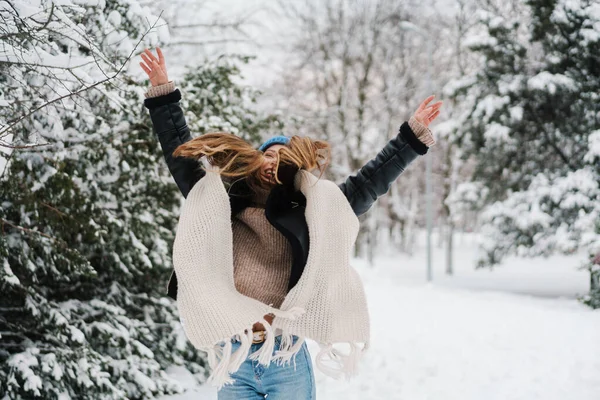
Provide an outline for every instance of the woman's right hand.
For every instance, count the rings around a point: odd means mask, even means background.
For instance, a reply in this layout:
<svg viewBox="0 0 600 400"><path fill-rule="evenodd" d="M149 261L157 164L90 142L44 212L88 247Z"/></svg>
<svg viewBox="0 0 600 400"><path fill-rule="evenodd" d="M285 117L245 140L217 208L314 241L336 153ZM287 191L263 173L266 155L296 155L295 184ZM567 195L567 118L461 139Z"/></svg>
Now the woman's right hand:
<svg viewBox="0 0 600 400"><path fill-rule="evenodd" d="M149 49L145 49L141 56L144 62L140 62L140 65L147 74L150 80L152 86L157 86L169 83L164 57L159 47L156 48L158 59L155 57Z"/></svg>
<svg viewBox="0 0 600 400"><path fill-rule="evenodd" d="M440 109L443 103L439 101L431 105L428 105L434 98L436 96L432 95L423 101L416 111L413 116L418 122L422 124L427 128L431 122L437 118L440 113Z"/></svg>

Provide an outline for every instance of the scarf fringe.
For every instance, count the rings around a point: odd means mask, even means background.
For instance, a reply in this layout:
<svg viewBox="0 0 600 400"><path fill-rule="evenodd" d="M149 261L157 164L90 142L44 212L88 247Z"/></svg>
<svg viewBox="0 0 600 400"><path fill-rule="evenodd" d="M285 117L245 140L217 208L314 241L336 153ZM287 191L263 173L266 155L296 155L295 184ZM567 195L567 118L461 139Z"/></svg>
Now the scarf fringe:
<svg viewBox="0 0 600 400"><path fill-rule="evenodd" d="M241 332L223 340L224 345L217 344L212 347L203 350L208 353L208 360L209 366L212 371L207 380L207 384L214 386L219 390L225 385L232 384L235 380L231 378L230 374L237 371L246 359L247 355L252 343L253 338L252 327L250 326ZM241 344L239 348L234 353L232 346L232 338L239 340Z"/></svg>
<svg viewBox="0 0 600 400"><path fill-rule="evenodd" d="M219 350L218 346L215 346L216 348L209 349L209 365L212 369L212 372L207 381L210 384L216 386L220 389L224 385L233 383L235 381L230 376L228 372L228 367L231 360L232 350L232 344L230 340L226 341L221 354L222 354L218 364L214 365L216 362L216 354ZM212 359L213 365L210 364Z"/></svg>
<svg viewBox="0 0 600 400"><path fill-rule="evenodd" d="M273 361L279 366L284 366L294 361L295 366L295 357L302 347L305 341L305 337L298 337L296 343L293 343L293 335L290 333L283 333L281 336L281 341L279 349L275 353L273 357Z"/></svg>
<svg viewBox="0 0 600 400"><path fill-rule="evenodd" d="M238 339L241 344L239 348L233 355L231 361L229 365L228 372L231 373L236 372L241 366L245 360L247 356L251 346L253 337L252 335L252 331L248 330L246 334L240 334L236 335L236 339Z"/></svg>
<svg viewBox="0 0 600 400"><path fill-rule="evenodd" d="M256 351L248 356L249 359L257 361L263 365L268 366L272 360L275 342L274 334L273 330L271 326L264 318L259 321L264 327L266 332L266 336L265 340L260 348Z"/></svg>
<svg viewBox="0 0 600 400"><path fill-rule="evenodd" d="M344 354L339 350L334 348L332 344L320 344L321 350L317 355L315 359L317 368L325 374L335 379L339 379L342 377L349 379L357 374L358 370L358 365L363 353L369 346L365 343L362 350L356 342L348 342L350 346L350 351L348 354ZM329 365L326 363L333 363L334 366Z"/></svg>
<svg viewBox="0 0 600 400"><path fill-rule="evenodd" d="M278 366L285 366L293 361L295 366L295 358L305 341L305 337L298 337L297 341L293 344L293 334L286 332L282 332L280 348L274 352L274 338L273 331L267 321L261 320L267 332L266 338L261 348L248 356L248 352L251 346L253 337L252 330L248 329L243 333L234 335L241 343L239 349L233 353L231 340L226 340L224 346L217 345L208 349L208 361L212 372L207 381L208 384L216 386L219 391L223 386L235 382L230 374L236 372L247 358L258 360L260 364L267 365L274 361ZM362 349L356 342L348 342L351 351L346 355L331 344L319 344L321 348L315 359L316 367L325 374L335 379L345 378L349 379L358 373L358 365L363 353L369 346L365 343Z"/></svg>
<svg viewBox="0 0 600 400"><path fill-rule="evenodd" d="M230 374L236 372L247 358L257 361L261 364L267 366L272 362L276 362L280 366L289 363L293 360L295 365L295 358L305 341L305 337L298 337L296 343L293 342L293 334L289 332L282 332L279 349L275 352L275 335L272 327L264 318L258 321L264 326L266 333L265 340L260 348L252 354L248 355L253 339L252 325L243 331L223 340L225 345L218 344L205 350L208 354L208 362L212 372L208 378L207 383L214 386L219 390L225 385L230 384L235 381ZM305 311L303 307L293 307L285 311L275 309L269 310L277 317L293 320L302 315ZM241 344L238 350L233 353L231 338L237 339Z"/></svg>

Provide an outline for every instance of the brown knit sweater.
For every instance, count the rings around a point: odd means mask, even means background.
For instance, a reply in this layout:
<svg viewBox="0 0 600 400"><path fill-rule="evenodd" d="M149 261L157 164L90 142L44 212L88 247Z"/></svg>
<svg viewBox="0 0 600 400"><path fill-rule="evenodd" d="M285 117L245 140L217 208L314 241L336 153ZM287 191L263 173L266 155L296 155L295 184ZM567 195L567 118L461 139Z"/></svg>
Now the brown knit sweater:
<svg viewBox="0 0 600 400"><path fill-rule="evenodd" d="M265 214L265 206L269 191L265 189L257 192L254 196L254 204L246 208L235 217L232 223L233 243L234 280L236 288L240 293L269 305L279 308L287 293L288 284L293 260L291 247L288 240L275 228L267 221Z"/></svg>

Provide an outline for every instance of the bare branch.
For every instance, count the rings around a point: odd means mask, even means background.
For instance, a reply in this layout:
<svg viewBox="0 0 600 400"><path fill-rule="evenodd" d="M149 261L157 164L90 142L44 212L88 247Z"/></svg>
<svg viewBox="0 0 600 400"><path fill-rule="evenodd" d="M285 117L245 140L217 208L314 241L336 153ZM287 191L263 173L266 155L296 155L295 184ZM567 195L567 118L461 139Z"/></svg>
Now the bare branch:
<svg viewBox="0 0 600 400"><path fill-rule="evenodd" d="M40 31L46 28L52 19L53 15L54 15L55 5L56 4L52 3L50 13L46 21L41 27L35 29L38 31ZM35 19L31 18L33 21L39 23L38 21L35 21Z"/></svg>
<svg viewBox="0 0 600 400"><path fill-rule="evenodd" d="M40 204L49 209L60 215L62 217L67 217L71 219L75 219L73 217L67 214L48 204L42 201L39 201Z"/></svg>
<svg viewBox="0 0 600 400"><path fill-rule="evenodd" d="M8 125L0 129L0 137L12 129L18 124L40 110L48 106L64 99L72 97L97 87L114 79L120 74L127 64L140 44L150 31L155 28L156 23L160 20L160 14L157 20L146 31L140 38L130 53L116 72L102 80L81 88L77 91L68 93L52 100L46 102L14 120L8 122Z"/></svg>

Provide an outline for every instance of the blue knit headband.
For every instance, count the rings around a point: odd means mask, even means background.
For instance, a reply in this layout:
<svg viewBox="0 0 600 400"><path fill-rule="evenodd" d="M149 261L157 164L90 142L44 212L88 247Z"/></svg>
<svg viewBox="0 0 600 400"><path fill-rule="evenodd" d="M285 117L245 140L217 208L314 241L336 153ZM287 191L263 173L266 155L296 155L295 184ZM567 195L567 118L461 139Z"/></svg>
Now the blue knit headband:
<svg viewBox="0 0 600 400"><path fill-rule="evenodd" d="M259 147L259 150L264 152L267 148L273 145L278 144L287 145L291 142L289 137L281 136L275 136L271 138L270 138Z"/></svg>

